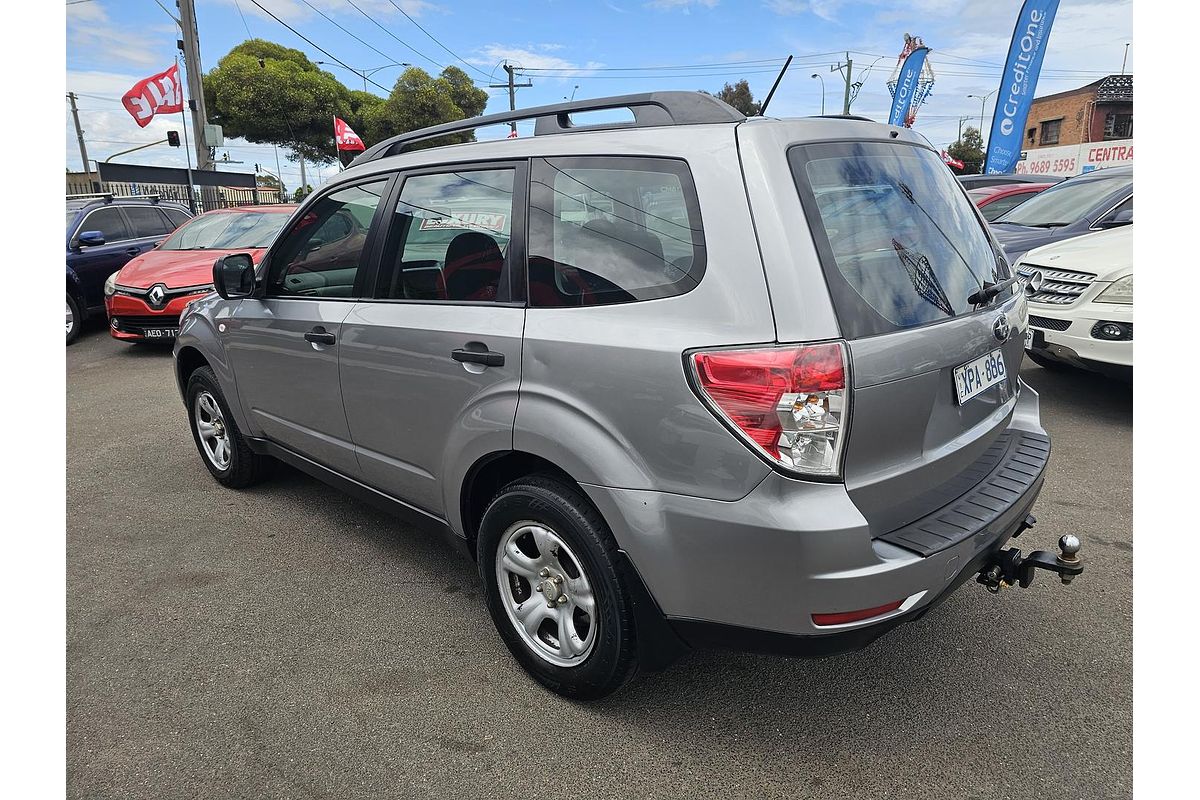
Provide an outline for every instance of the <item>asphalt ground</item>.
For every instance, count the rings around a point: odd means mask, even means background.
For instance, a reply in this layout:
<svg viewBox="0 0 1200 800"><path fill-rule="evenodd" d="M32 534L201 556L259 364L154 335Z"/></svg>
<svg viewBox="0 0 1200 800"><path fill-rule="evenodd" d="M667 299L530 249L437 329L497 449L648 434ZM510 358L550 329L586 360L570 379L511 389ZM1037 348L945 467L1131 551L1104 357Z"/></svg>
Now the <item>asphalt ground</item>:
<svg viewBox="0 0 1200 800"><path fill-rule="evenodd" d="M1022 549L1053 548L1061 532L1081 535L1087 572L1067 588L1043 572L1031 588L994 596L970 582L935 610L856 653L816 662L718 651L696 652L601 703L581 706L561 699L530 681L503 648L484 607L476 566L443 544L286 467L249 492L229 492L209 477L196 452L174 384L169 351L118 344L95 326L67 350L67 796L82 798L614 798L618 797L1105 798L1131 795L1131 388L1083 373L1047 371L1028 363L1021 376L1041 394L1043 421L1055 445L1035 527L1018 540Z"/></svg>

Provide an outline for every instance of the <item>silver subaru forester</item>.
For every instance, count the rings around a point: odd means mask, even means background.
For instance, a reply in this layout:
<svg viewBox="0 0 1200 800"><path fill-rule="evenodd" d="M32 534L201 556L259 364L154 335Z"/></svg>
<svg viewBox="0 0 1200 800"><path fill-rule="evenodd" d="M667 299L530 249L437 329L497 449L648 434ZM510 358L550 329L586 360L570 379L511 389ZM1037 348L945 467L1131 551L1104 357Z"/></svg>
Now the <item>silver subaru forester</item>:
<svg viewBox="0 0 1200 800"><path fill-rule="evenodd" d="M1004 547L1030 525L1050 451L1035 392L1018 378L1027 319L1025 296L978 212L927 140L911 131L852 117L750 118L702 93L663 92L553 105L435 126L378 143L301 206L257 266L248 254L225 255L214 266L215 292L189 305L175 348L177 378L202 460L215 479L234 489L251 485L278 459L448 538L477 560L494 622L507 647L530 674L553 691L578 699L605 697L643 670L661 669L690 646L725 646L813 656L860 648L902 621L915 619L972 576L991 590L1030 582L1041 568L1068 582L1082 570L1078 539L1064 535L1058 553ZM533 120L535 135L462 143L476 127Z"/></svg>

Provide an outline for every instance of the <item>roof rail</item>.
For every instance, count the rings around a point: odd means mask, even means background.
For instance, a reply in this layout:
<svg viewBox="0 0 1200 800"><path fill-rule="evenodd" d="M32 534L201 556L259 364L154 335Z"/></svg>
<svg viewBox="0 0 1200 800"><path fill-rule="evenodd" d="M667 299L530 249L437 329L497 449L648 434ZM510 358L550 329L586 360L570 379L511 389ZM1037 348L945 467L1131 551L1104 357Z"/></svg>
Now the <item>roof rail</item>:
<svg viewBox="0 0 1200 800"><path fill-rule="evenodd" d="M365 163L402 152L406 144L486 126L535 119L535 136L570 132L713 123L731 123L746 120L744 115L719 99L701 92L681 91L662 91L567 102L471 118L420 129L390 138L374 145L354 159L352 165ZM630 109L635 119L631 122L604 123L592 125L575 125L570 115L618 108Z"/></svg>

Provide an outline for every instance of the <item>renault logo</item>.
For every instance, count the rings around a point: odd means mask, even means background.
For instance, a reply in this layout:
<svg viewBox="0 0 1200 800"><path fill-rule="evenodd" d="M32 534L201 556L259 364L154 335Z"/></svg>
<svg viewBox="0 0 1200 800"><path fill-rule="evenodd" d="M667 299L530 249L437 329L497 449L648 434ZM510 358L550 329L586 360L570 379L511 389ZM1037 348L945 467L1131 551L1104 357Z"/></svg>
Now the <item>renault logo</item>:
<svg viewBox="0 0 1200 800"><path fill-rule="evenodd" d="M993 332L997 340L1001 342L1007 341L1010 334L1010 325L1006 315L1002 314L995 320L993 327Z"/></svg>
<svg viewBox="0 0 1200 800"><path fill-rule="evenodd" d="M164 302L166 294L166 287L162 284L157 284L149 289L147 296L152 306L162 306Z"/></svg>
<svg viewBox="0 0 1200 800"><path fill-rule="evenodd" d="M1034 270L1027 278L1025 285L1025 290L1027 295L1032 296L1036 294L1041 290L1044 283L1045 277L1041 270Z"/></svg>

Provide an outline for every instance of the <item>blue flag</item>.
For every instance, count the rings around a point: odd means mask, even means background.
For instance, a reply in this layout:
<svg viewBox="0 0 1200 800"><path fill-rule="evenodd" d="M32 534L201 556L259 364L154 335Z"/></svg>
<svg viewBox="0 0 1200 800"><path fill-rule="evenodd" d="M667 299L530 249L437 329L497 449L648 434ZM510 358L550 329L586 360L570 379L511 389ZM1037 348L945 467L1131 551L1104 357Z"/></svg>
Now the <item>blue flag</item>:
<svg viewBox="0 0 1200 800"><path fill-rule="evenodd" d="M1018 17L997 96L988 145L984 172L990 174L1007 174L1014 170L1019 159L1023 141L1024 127L1033 98L1054 18L1059 4L1058 0L1026 0Z"/></svg>
<svg viewBox="0 0 1200 800"><path fill-rule="evenodd" d="M918 89L919 78L927 55L929 51L929 47L920 47L913 50L904 61L896 82L889 120L889 124L895 126L904 126Z"/></svg>

